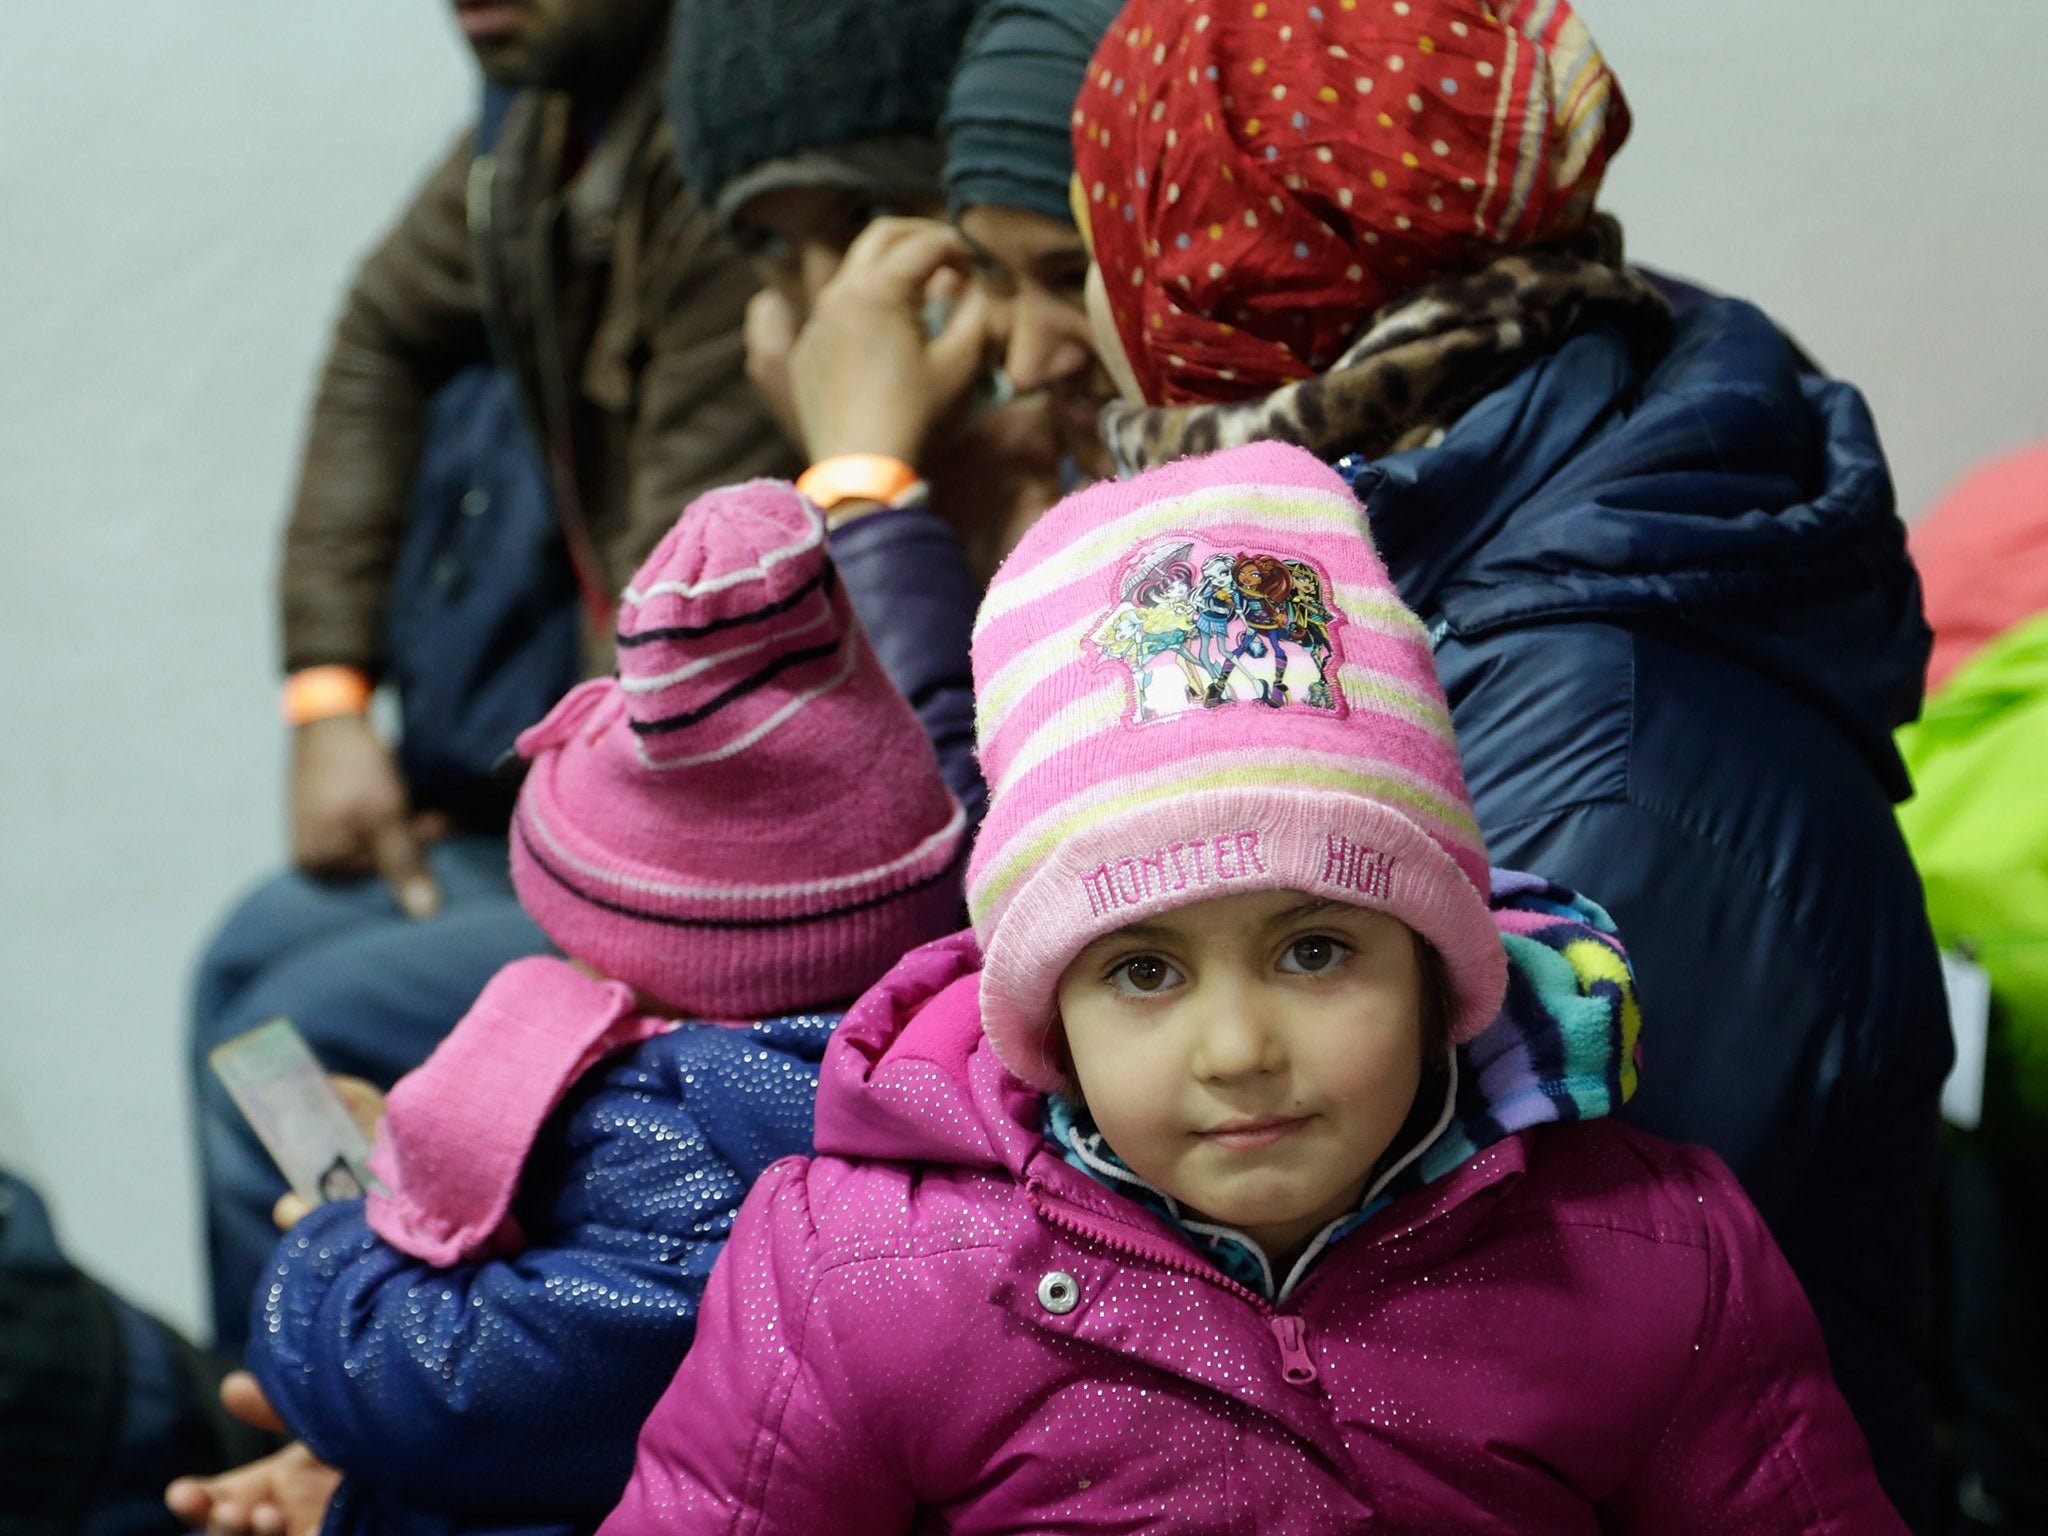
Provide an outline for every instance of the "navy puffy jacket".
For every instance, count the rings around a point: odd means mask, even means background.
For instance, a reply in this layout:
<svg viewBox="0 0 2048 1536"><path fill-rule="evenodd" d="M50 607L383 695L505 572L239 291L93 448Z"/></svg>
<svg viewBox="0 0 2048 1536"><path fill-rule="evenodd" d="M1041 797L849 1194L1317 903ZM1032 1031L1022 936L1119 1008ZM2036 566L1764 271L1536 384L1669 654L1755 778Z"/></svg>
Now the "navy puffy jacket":
<svg viewBox="0 0 2048 1536"><path fill-rule="evenodd" d="M320 1207L281 1242L256 1302L248 1362L281 1414L319 1455L353 1474L330 1509L326 1536L593 1527L617 1500L631 1470L638 1429L671 1379L689 1344L703 1287L747 1190L771 1161L810 1150L818 1064L838 1016L805 1014L742 1028L691 1023L629 1049L584 1076L537 1137L514 1212L531 1243L517 1256L438 1269L410 1258L371 1233L358 1200Z"/></svg>
<svg viewBox="0 0 2048 1536"><path fill-rule="evenodd" d="M1926 1403L1918 1362L1927 1334L1925 1207L1936 1170L1939 1088L1951 1058L1945 1004L1920 890L1890 808L1907 788L1890 732L1917 712L1929 639L1874 426L1856 390L1805 372L1787 339L1753 306L1715 299L1680 316L1667 354L1646 370L1610 330L1582 334L1469 411L1435 448L1344 463L1402 593L1430 625L1478 813L1495 863L1539 872L1599 900L1614 915L1638 972L1644 1015L1642 1090L1622 1118L1675 1139L1711 1145L1739 1174L1805 1284L1889 1492L1913 1520L1931 1499Z"/></svg>

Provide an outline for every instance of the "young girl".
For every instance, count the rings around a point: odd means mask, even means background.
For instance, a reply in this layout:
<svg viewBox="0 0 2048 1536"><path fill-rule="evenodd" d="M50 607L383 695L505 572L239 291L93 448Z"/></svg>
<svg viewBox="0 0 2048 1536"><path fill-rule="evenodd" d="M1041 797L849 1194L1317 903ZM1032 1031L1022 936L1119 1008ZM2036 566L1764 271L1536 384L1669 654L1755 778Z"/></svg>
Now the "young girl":
<svg viewBox="0 0 2048 1536"><path fill-rule="evenodd" d="M389 1189L321 1208L297 1224L274 1255L252 1329L249 1362L279 1415L322 1458L347 1473L325 1530L419 1532L592 1525L616 1500L630 1467L634 1435L688 1346L703 1281L748 1185L774 1159L808 1147L817 1064L841 1009L903 953L955 924L965 818L913 713L877 664L827 553L820 515L788 486L760 480L694 502L637 575L619 610L619 676L581 684L517 744L529 763L512 826L512 875L522 904L567 956L523 959L501 970L433 1058L394 1087L372 1165Z"/></svg>
<svg viewBox="0 0 2048 1536"><path fill-rule="evenodd" d="M1624 931L1655 1038L1650 1077L1623 1117L1645 1130L1711 1146L1734 1170L1800 1277L1888 1492L1915 1526L1935 1525L1929 1398L1928 1208L1941 1164L1938 1101L1951 1050L1925 899L1892 809L1911 789L1890 737L1918 711L1928 639L1877 432L1854 385L1821 377L1760 310L1672 284L1677 313L1623 257L1620 225L1599 209L1601 177L1630 127L1621 87L1570 0L1130 0L1101 38L1072 111L1074 167L1096 264L1088 285L1099 353L1128 393L1104 418L1120 473L1259 438L1312 449L1351 483L1402 597L1426 622L1491 856L1596 894ZM1723 175L1707 136L1683 175Z"/></svg>
<svg viewBox="0 0 2048 1536"><path fill-rule="evenodd" d="M1597 910L1527 877L1508 877L1489 911L1487 869L1423 629L1394 593L1343 482L1302 450L1260 444L1091 489L1057 506L1006 562L979 616L974 653L981 751L993 798L968 875L975 930L912 954L850 1012L823 1068L815 1159L786 1161L755 1186L708 1289L695 1348L642 1434L637 1473L605 1536L660 1532L1134 1531L1898 1532L1829 1370L1812 1314L1753 1211L1717 1159L1599 1119L1632 1084L1633 1004L1627 972ZM1169 538L1205 558L1269 555L1313 572L1332 650L1327 707L1299 692L1173 707L1139 723L1132 667L1093 644L1133 563ZM1238 662L1271 684L1271 653Z"/></svg>

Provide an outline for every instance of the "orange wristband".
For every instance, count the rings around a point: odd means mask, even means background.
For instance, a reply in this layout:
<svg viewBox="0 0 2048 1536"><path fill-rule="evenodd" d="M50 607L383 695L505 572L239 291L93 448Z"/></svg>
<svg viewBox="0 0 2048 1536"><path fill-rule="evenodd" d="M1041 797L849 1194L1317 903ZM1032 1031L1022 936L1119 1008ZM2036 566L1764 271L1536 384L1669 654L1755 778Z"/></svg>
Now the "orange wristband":
<svg viewBox="0 0 2048 1536"><path fill-rule="evenodd" d="M341 715L359 715L366 712L374 690L370 679L359 669L344 665L322 665L302 669L291 674L284 685L281 701L282 714L287 723L295 727Z"/></svg>
<svg viewBox="0 0 2048 1536"><path fill-rule="evenodd" d="M895 458L874 454L849 454L833 456L815 463L796 481L796 488L822 512L828 512L842 501L854 499L869 500L887 506L908 505L923 490L924 482L913 467Z"/></svg>

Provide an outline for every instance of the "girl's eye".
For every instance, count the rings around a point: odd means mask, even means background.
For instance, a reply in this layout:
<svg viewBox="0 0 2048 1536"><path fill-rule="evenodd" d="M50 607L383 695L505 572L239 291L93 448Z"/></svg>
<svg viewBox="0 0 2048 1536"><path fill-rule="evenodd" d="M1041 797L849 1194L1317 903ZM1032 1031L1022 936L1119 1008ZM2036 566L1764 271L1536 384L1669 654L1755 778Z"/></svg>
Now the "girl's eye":
<svg viewBox="0 0 2048 1536"><path fill-rule="evenodd" d="M1127 995L1150 996L1165 990L1181 977L1171 964L1156 955L1138 955L1121 962L1109 973L1112 984Z"/></svg>
<svg viewBox="0 0 2048 1536"><path fill-rule="evenodd" d="M1328 972L1338 964L1348 947L1335 938L1319 935L1298 939L1289 945L1282 958L1281 969L1293 974L1316 975Z"/></svg>

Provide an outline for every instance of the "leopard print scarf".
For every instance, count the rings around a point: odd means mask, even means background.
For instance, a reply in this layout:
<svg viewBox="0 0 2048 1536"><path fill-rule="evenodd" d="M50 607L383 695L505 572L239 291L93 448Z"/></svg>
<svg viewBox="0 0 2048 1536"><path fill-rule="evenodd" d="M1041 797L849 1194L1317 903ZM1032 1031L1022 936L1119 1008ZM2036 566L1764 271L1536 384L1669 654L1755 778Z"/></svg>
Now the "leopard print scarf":
<svg viewBox="0 0 2048 1536"><path fill-rule="evenodd" d="M1441 277L1383 307L1327 373L1284 386L1263 398L1217 405L1150 407L1119 403L1105 409L1100 428L1121 476L1174 459L1266 439L1298 444L1327 459L1354 452L1376 457L1423 444L1535 359L1593 323L1616 323L1642 349L1662 348L1669 329L1669 305L1646 280L1623 264L1620 225L1601 214L1564 239L1506 251L1485 266Z"/></svg>

